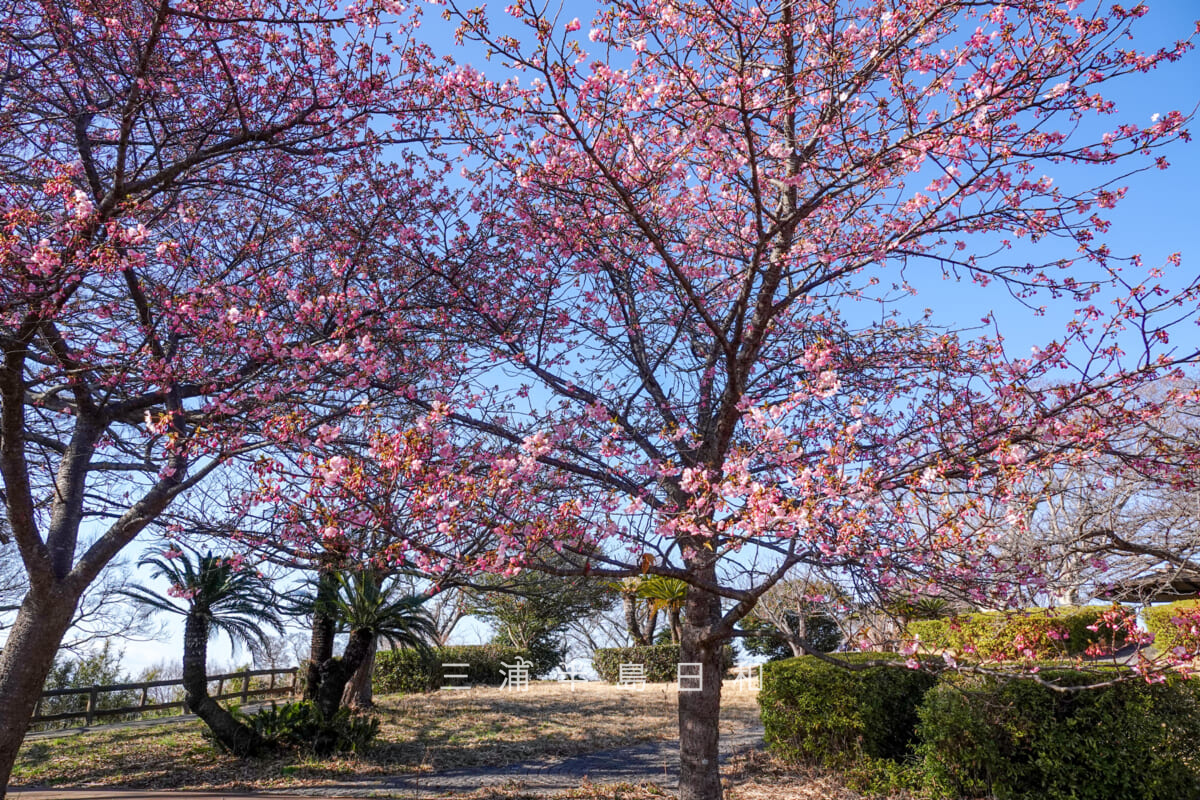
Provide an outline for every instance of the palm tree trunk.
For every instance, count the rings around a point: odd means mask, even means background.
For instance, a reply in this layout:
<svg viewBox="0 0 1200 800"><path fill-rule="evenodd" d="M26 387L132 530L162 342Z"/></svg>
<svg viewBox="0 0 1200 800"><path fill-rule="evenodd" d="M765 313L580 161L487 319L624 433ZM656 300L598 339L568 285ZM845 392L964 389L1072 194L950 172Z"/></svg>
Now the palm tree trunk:
<svg viewBox="0 0 1200 800"><path fill-rule="evenodd" d="M206 661L207 644L209 639L209 624L203 615L207 610L194 608L186 619L184 639L183 676L186 704L189 710L203 720L221 745L237 756L252 756L264 751L267 743L257 732L240 722L208 695L208 685Z"/></svg>
<svg viewBox="0 0 1200 800"><path fill-rule="evenodd" d="M357 629L351 632L349 641L342 656L327 659L320 665L319 688L317 692L316 701L319 710L326 719L332 718L340 707L347 682L367 657L374 636L369 629Z"/></svg>
<svg viewBox="0 0 1200 800"><path fill-rule="evenodd" d="M366 657L355 671L347 684L342 697L342 704L353 709L361 709L373 707L373 698L372 681L375 658L378 647L378 638L373 636Z"/></svg>
<svg viewBox="0 0 1200 800"><path fill-rule="evenodd" d="M657 626L658 614L658 609L651 603L647 603L647 618L646 625L644 629L644 644L647 646L653 646Z"/></svg>
<svg viewBox="0 0 1200 800"><path fill-rule="evenodd" d="M641 646L647 644L638 616L636 593L622 592L621 597L626 625L634 646Z"/></svg>
<svg viewBox="0 0 1200 800"><path fill-rule="evenodd" d="M319 693L321 678L320 665L332 658L336 628L336 620L327 610L337 592L337 584L333 571L323 570L319 573L312 622L310 657L306 665L303 699L315 702Z"/></svg>

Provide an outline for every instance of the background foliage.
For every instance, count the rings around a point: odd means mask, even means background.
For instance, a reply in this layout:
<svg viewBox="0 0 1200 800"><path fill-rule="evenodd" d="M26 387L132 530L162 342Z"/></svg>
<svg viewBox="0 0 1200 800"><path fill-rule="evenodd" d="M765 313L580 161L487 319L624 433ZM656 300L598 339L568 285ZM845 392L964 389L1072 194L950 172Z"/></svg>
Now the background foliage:
<svg viewBox="0 0 1200 800"><path fill-rule="evenodd" d="M1200 650L1200 600L1185 600L1174 603L1150 607L1144 611L1144 619L1148 630L1155 635L1154 646L1160 652L1168 652L1179 646L1193 652Z"/></svg>
<svg viewBox="0 0 1200 800"><path fill-rule="evenodd" d="M1100 623L1102 615L1111 609L1105 606L1064 607L1050 609L1030 609L1018 614L995 612L975 613L940 619L914 620L907 625L909 635L919 639L921 648L927 650L946 650L961 654L972 654L980 658L1007 660L1026 658L1046 659L1081 654L1094 645L1110 648L1119 647L1125 642L1121 634Z"/></svg>
<svg viewBox="0 0 1200 800"><path fill-rule="evenodd" d="M515 664L518 657L529 658L525 651L489 644L473 646L455 646L434 648L431 655L424 655L415 650L408 649L379 651L376 656L374 678L374 690L378 693L404 692L409 693L433 691L445 684L461 685L465 684L498 686L505 680L506 671L504 664ZM469 679L449 681L443 677L446 671L468 675ZM464 663L468 665L465 669L457 668L446 670L441 666L446 663Z"/></svg>

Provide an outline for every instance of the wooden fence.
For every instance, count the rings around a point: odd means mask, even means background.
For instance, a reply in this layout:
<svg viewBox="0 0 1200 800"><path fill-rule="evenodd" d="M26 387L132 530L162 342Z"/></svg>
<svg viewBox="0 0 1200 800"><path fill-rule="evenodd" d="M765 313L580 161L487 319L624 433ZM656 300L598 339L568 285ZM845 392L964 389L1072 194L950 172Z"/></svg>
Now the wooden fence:
<svg viewBox="0 0 1200 800"><path fill-rule="evenodd" d="M133 715L177 709L186 714L185 702L181 699L168 702L150 702L150 689L184 686L180 679L50 690L44 691L39 699L31 724L45 723L83 717L88 727L98 718ZM217 684L216 692L212 697L218 701L236 698L241 704L274 697L295 697L298 687L298 667L285 669L246 670L239 672L208 676L208 682ZM42 707L45 700L79 695L87 696L86 709L42 715ZM132 692L140 690L140 704L111 708L100 708L102 695L117 692ZM280 676L289 676L284 680L276 680ZM252 679L266 677L266 681ZM233 690L226 692L227 685Z"/></svg>

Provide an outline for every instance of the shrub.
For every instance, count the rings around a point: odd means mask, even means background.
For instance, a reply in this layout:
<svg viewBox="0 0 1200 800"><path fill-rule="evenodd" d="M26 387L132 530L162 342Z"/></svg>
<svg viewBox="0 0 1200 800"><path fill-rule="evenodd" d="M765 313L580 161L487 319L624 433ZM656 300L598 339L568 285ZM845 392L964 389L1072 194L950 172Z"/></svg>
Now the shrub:
<svg viewBox="0 0 1200 800"><path fill-rule="evenodd" d="M305 701L267 707L252 715L244 716L243 720L259 734L270 741L303 748L321 756L337 752L363 752L378 734L379 722L377 718L354 713L349 708L342 708L331 718L325 718L314 703Z"/></svg>
<svg viewBox="0 0 1200 800"><path fill-rule="evenodd" d="M641 664L645 666L645 680L651 683L676 682L678 674L677 668L680 661L680 646L675 644L656 645L619 648L600 648L595 650L593 656L593 665L600 678L609 683L618 683L621 664ZM724 667L727 671L734 663L734 655L732 647L727 646L723 648Z"/></svg>
<svg viewBox="0 0 1200 800"><path fill-rule="evenodd" d="M400 692L409 693L433 691L445 684L499 686L506 678L506 669L502 664L515 664L518 657L530 658L522 650L496 645L456 646L435 648L431 656L422 657L415 649L382 651L377 654L373 676L373 691L382 694ZM447 680L442 665L447 663L466 664L466 668L452 668L450 672L469 675L466 679Z"/></svg>
<svg viewBox="0 0 1200 800"><path fill-rule="evenodd" d="M936 683L934 675L897 665L854 669L830 664L812 655L767 664L759 697L767 745L777 755L788 761L842 767L875 759L902 760L910 751L917 719L917 709L926 691ZM836 658L855 664L878 659L897 659L894 655L871 653L841 654Z"/></svg>
<svg viewBox="0 0 1200 800"><path fill-rule="evenodd" d="M960 615L951 618L913 621L907 625L908 634L918 640L924 650L948 650L989 660L1049 659L1117 648L1124 644L1124 633L1105 623L1104 616L1113 612L1112 606L1084 606L1049 609L1030 609L1024 612L990 612Z"/></svg>
<svg viewBox="0 0 1200 800"><path fill-rule="evenodd" d="M1179 647L1183 647L1188 653L1195 654L1200 648L1200 600L1185 600L1169 604L1151 607L1145 610L1144 615L1147 629L1155 635L1154 646L1160 653L1168 653Z"/></svg>
<svg viewBox="0 0 1200 800"><path fill-rule="evenodd" d="M1139 678L1106 687L1073 692L1056 691L1029 680L957 676L943 681L927 694L919 710L918 738L926 788L936 797L994 797L1000 800L1068 798L1075 800L1171 800L1200 797L1200 764L1194 744L1200 736L1200 708L1197 703L1197 687L1174 676L1165 684L1149 685ZM1040 674L1060 684L1078 686L1113 677L1113 673L1096 675L1066 670L1046 670Z"/></svg>

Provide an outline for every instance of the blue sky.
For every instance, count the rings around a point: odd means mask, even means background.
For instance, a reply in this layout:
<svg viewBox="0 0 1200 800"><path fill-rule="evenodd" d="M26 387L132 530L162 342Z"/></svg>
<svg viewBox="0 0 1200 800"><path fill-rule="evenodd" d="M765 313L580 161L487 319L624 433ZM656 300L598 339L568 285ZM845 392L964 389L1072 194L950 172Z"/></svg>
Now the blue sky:
<svg viewBox="0 0 1200 800"><path fill-rule="evenodd" d="M1142 255L1146 267L1161 266L1175 251L1183 254L1182 269L1167 278L1174 283L1200 274L1200 223L1197 197L1200 192L1200 123L1194 121L1189 127L1198 141L1178 143L1160 152L1172 165L1167 171L1153 169L1131 177L1125 184L1130 187L1127 197L1111 214L1113 225L1105 239L1116 256ZM965 325L974 322L990 309L996 311L1012 355L1028 354L1030 347L1058 337L1073 311L1069 303L1049 307L1044 318L1034 319L1025 310L1015 311L1001 288L980 289L965 284L947 287L944 296L925 294L923 304L933 307L944 322L949 314ZM1118 113L1107 121L1114 125L1126 122L1149 125L1152 115L1177 110L1190 115L1200 104L1200 53L1193 51L1176 63L1167 64L1146 75L1129 77L1110 85L1104 93L1117 104ZM1200 16L1200 3L1195 0L1149 0L1150 12L1136 24L1133 44L1141 50L1154 50L1191 35ZM1026 249L1030 260L1043 261L1048 258ZM1200 333L1192 327L1191 345L1200 344Z"/></svg>

